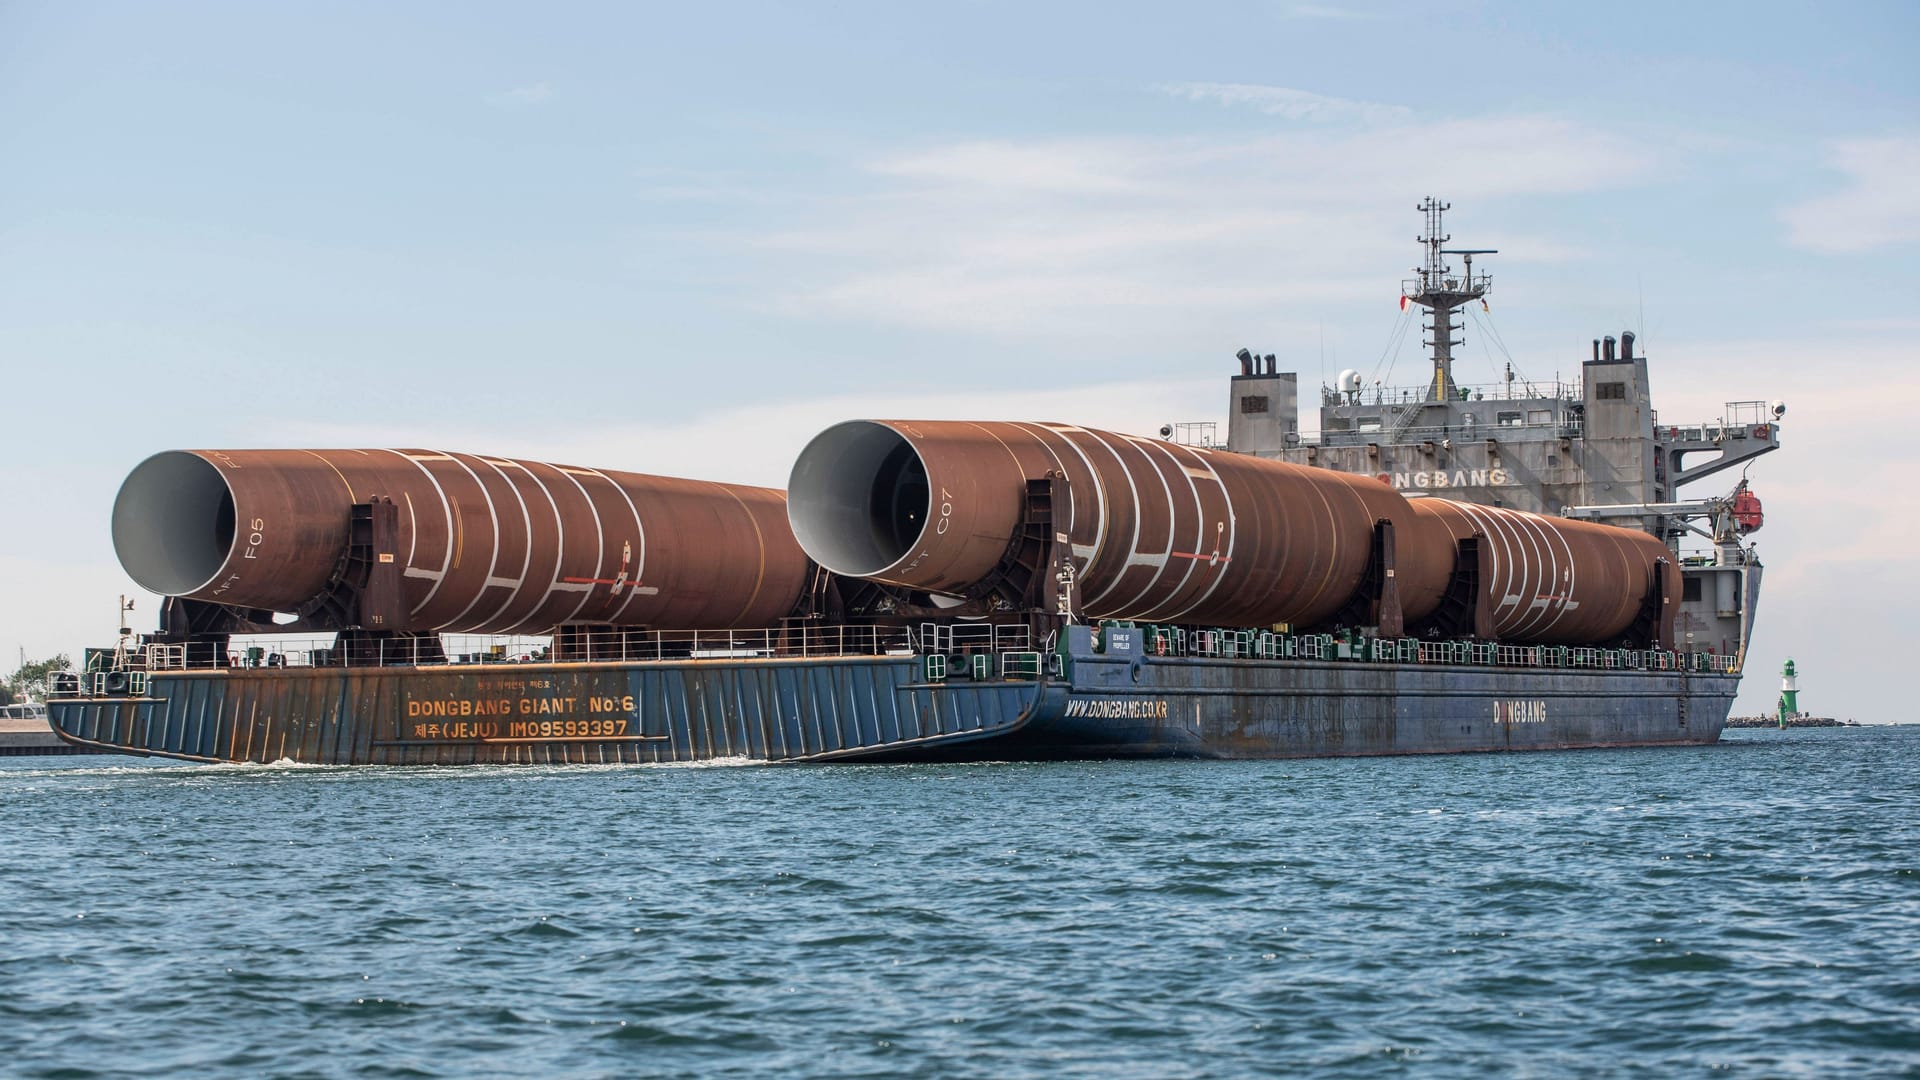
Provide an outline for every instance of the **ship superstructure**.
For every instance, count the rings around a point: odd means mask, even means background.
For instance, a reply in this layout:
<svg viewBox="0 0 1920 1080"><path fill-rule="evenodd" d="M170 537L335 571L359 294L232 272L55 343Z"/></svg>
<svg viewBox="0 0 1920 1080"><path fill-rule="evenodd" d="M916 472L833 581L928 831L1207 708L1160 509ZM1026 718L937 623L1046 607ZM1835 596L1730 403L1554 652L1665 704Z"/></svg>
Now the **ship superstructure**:
<svg viewBox="0 0 1920 1080"><path fill-rule="evenodd" d="M1682 562L1684 578L1678 625L1681 642L1724 654L1739 654L1750 636L1762 564L1746 536L1762 525L1762 505L1743 480L1714 495L1686 497L1680 489L1746 466L1779 446L1783 404L1756 400L1727 402L1721 418L1663 423L1653 406L1648 356L1637 352L1632 330L1594 340L1577 382L1537 383L1517 377L1510 360L1496 383L1462 384L1455 379L1455 352L1464 342L1464 310L1487 303L1492 275L1474 269L1473 258L1497 253L1492 249L1450 248L1443 217L1450 206L1430 197L1418 206L1425 222L1422 263L1402 285L1403 304L1422 310L1431 375L1423 385L1387 387L1349 369L1318 391L1318 435L1301 433L1298 374L1276 370L1276 358L1240 350L1241 372L1232 377L1226 450L1376 478L1411 497L1427 496L1639 528L1666 541ZM1681 558L1683 547L1702 540L1709 551Z"/></svg>

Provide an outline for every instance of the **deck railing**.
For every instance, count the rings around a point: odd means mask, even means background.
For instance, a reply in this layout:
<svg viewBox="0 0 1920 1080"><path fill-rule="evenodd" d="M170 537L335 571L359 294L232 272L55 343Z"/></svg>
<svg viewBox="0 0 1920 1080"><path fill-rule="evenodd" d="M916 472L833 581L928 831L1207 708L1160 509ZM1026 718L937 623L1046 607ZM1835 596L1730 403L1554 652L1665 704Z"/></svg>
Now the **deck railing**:
<svg viewBox="0 0 1920 1080"><path fill-rule="evenodd" d="M118 666L80 673L54 673L51 697L144 695L151 674L192 670L304 669L565 663L917 657L925 681L1004 679L1029 680L1062 673L1066 659L1057 652L1054 636L1035 642L1027 625L966 623L887 627L795 623L788 626L747 630L679 631L580 629L539 637L450 635L359 639L349 635L236 639L233 649L215 657L180 644L151 644L121 652ZM1354 632L1293 634L1254 629L1117 624L1136 634L1146 656L1247 661L1306 660L1466 666L1732 673L1742 670L1738 654L1368 637Z"/></svg>
<svg viewBox="0 0 1920 1080"><path fill-rule="evenodd" d="M1120 624L1140 634L1150 656L1230 659L1299 659L1474 666L1567 668L1736 674L1741 669L1740 658L1733 654L1539 645L1520 645L1460 640L1433 641L1408 638L1374 638L1350 632L1291 634L1257 630Z"/></svg>
<svg viewBox="0 0 1920 1080"><path fill-rule="evenodd" d="M236 637L226 653L211 656L178 644L152 644L126 653L124 670L147 672L216 669L374 667L575 662L629 662L655 660L712 660L774 658L826 658L916 654L920 650L913 630L902 627L797 624L786 627L726 630L677 631L597 629L538 636L436 635L356 638L350 635Z"/></svg>

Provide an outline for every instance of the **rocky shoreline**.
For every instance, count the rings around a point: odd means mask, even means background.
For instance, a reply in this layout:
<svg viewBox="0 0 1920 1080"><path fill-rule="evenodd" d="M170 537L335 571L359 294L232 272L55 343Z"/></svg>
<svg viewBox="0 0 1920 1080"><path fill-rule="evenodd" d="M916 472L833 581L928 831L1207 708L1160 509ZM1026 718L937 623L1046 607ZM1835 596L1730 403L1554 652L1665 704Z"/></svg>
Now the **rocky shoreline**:
<svg viewBox="0 0 1920 1080"><path fill-rule="evenodd" d="M1788 719L1785 726L1792 728L1814 728L1860 726L1856 723L1845 722L1829 717L1818 717L1801 715ZM1745 717L1729 717L1725 724L1726 728L1774 728L1779 726L1778 716L1747 716Z"/></svg>

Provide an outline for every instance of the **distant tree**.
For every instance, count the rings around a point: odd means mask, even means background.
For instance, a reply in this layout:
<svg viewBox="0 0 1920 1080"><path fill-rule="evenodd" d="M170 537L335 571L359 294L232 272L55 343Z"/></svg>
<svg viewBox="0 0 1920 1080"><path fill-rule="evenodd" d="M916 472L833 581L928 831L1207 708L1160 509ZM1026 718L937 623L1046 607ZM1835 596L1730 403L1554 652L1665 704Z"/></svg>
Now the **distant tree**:
<svg viewBox="0 0 1920 1080"><path fill-rule="evenodd" d="M10 690L4 685L0 683L0 706L5 706L13 703L13 698Z"/></svg>
<svg viewBox="0 0 1920 1080"><path fill-rule="evenodd" d="M0 685L11 700L17 700L24 696L29 696L37 701L46 701L49 675L54 672L68 670L72 665L69 655L62 653L45 660L23 664Z"/></svg>

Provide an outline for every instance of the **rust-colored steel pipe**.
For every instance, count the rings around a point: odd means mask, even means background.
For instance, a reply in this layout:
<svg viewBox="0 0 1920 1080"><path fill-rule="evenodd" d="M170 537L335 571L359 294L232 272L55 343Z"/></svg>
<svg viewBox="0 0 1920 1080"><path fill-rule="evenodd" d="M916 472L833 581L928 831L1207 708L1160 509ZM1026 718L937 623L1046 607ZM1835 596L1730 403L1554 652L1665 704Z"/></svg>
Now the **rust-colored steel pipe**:
<svg viewBox="0 0 1920 1080"><path fill-rule="evenodd" d="M1429 497L1410 500L1415 512L1439 529L1438 539L1446 542L1479 535L1489 550L1492 581L1488 582L1495 634L1499 639L1554 644L1589 644L1615 640L1634 623L1653 584L1657 566L1664 577L1662 595L1677 605L1682 578L1668 548L1655 537L1636 530Z"/></svg>
<svg viewBox="0 0 1920 1080"><path fill-rule="evenodd" d="M113 535L117 555L133 580L154 593L291 613L323 593L348 548L350 507L377 497L391 499L399 512L398 552L411 631L540 632L566 622L695 629L772 625L791 612L807 585L809 568L786 523L783 493L776 490L419 449L167 451L145 460L126 479L113 506Z"/></svg>
<svg viewBox="0 0 1920 1080"><path fill-rule="evenodd" d="M1070 506L1053 508L1056 527L1071 538L1079 610L1088 616L1255 626L1281 622L1309 624L1334 616L1356 592L1367 569L1376 521L1393 521L1398 535L1398 591L1407 618L1419 618L1436 608L1452 567L1452 551L1408 541L1422 524L1402 498L1374 479L1061 424L985 422L852 421L827 429L802 451L791 476L789 512L795 535L809 555L832 572L954 595L986 576L1006 552L1022 518L1026 481L1055 471L1069 479Z"/></svg>
<svg viewBox="0 0 1920 1080"><path fill-rule="evenodd" d="M1654 538L1626 530L1430 499L1408 500L1376 479L1061 424L861 420L829 427L803 449L790 479L788 510L794 533L807 554L830 571L941 594L959 594L989 574L1006 554L1022 519L1025 482L1055 472L1069 479L1069 507L1054 507L1055 528L1070 536L1079 610L1088 617L1248 626L1324 622L1346 607L1364 583L1377 522L1392 522L1395 539L1395 585L1405 619L1415 623L1436 610L1453 573L1457 538L1487 536L1496 632L1502 639L1551 643L1608 641L1630 628L1666 548Z"/></svg>

